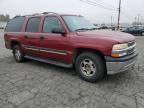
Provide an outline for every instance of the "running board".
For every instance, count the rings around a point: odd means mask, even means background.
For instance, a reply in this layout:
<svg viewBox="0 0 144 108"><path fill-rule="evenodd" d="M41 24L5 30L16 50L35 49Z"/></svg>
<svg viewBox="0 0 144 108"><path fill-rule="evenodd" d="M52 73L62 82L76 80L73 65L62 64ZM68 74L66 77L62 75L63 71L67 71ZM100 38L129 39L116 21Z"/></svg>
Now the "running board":
<svg viewBox="0 0 144 108"><path fill-rule="evenodd" d="M60 62L52 60L39 58L35 57L29 56L26 55L25 58L26 58L38 61L50 64L56 65L62 67L68 68L72 68L73 65L71 64L67 64Z"/></svg>

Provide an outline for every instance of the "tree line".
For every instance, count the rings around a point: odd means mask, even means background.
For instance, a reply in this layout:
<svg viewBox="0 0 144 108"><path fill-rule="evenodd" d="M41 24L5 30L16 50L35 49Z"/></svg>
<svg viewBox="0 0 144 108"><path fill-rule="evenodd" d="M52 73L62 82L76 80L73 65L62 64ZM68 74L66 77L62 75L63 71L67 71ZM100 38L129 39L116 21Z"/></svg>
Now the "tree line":
<svg viewBox="0 0 144 108"><path fill-rule="evenodd" d="M8 14L4 15L5 14L0 14L0 20L1 22L5 22L9 21L10 17Z"/></svg>

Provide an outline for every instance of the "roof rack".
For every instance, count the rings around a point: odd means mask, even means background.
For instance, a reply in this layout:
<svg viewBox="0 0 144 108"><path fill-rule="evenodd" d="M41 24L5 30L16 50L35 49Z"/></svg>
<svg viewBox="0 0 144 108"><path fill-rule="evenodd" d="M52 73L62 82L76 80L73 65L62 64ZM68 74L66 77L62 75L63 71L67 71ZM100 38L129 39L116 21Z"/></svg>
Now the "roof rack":
<svg viewBox="0 0 144 108"><path fill-rule="evenodd" d="M23 17L25 16L17 15L12 18Z"/></svg>
<svg viewBox="0 0 144 108"><path fill-rule="evenodd" d="M58 14L54 12L44 12L42 13L36 13L29 15L22 15L24 16L18 15L13 18L20 17L31 16L35 16L43 14Z"/></svg>
<svg viewBox="0 0 144 108"><path fill-rule="evenodd" d="M35 13L34 14L26 15L23 16L34 16L41 15L39 13Z"/></svg>
<svg viewBox="0 0 144 108"><path fill-rule="evenodd" d="M34 13L36 14L32 14L31 16L41 15L38 13Z"/></svg>
<svg viewBox="0 0 144 108"><path fill-rule="evenodd" d="M14 18L20 17L20 15L16 15Z"/></svg>
<svg viewBox="0 0 144 108"><path fill-rule="evenodd" d="M44 12L41 14L56 14L58 13L52 12Z"/></svg>

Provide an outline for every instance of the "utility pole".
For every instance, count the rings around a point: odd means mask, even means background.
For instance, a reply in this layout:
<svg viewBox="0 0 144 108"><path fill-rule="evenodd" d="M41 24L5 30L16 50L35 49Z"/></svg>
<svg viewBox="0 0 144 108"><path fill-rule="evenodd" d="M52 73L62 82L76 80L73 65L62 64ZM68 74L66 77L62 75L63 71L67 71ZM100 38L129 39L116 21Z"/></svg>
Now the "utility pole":
<svg viewBox="0 0 144 108"><path fill-rule="evenodd" d="M136 24L137 20L137 17L134 17L134 21Z"/></svg>
<svg viewBox="0 0 144 108"><path fill-rule="evenodd" d="M138 24L140 19L140 14L138 14Z"/></svg>
<svg viewBox="0 0 144 108"><path fill-rule="evenodd" d="M120 20L121 8L121 0L119 0L119 4L118 13L118 23L117 30L119 30L120 26Z"/></svg>
<svg viewBox="0 0 144 108"><path fill-rule="evenodd" d="M113 17L111 15L111 28L113 25Z"/></svg>

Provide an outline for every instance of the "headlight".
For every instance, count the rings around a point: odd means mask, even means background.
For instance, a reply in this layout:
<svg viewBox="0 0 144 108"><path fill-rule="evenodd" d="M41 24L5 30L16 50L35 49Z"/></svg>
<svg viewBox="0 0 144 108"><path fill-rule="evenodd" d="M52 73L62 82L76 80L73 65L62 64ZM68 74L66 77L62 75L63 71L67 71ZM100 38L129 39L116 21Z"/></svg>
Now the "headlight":
<svg viewBox="0 0 144 108"><path fill-rule="evenodd" d="M112 51L113 50L121 50L127 48L128 48L128 43L123 43L125 44L119 44L113 45Z"/></svg>
<svg viewBox="0 0 144 108"><path fill-rule="evenodd" d="M128 43L123 43L125 44L119 44L113 45L111 56L114 57L121 57L127 55L127 52L125 51L121 51L124 49L128 48Z"/></svg>

